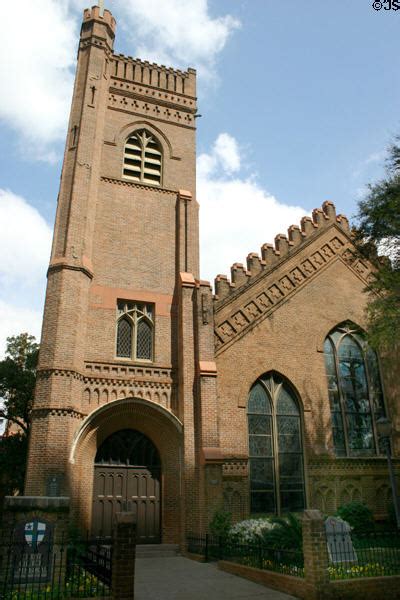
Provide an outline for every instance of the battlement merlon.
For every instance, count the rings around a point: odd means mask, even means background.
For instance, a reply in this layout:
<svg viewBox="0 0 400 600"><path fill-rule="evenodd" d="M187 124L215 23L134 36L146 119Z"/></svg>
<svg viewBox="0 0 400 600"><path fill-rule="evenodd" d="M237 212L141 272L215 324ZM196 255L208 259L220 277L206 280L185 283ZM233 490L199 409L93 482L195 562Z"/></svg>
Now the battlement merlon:
<svg viewBox="0 0 400 600"><path fill-rule="evenodd" d="M190 67L185 71L169 68L164 65L160 65L121 54L113 54L110 58L111 63L110 68L112 78L129 83L135 83L139 85L147 86L174 94L186 96L192 100L191 105L193 106L196 99L196 70Z"/></svg>
<svg viewBox="0 0 400 600"><path fill-rule="evenodd" d="M168 95L167 101L171 101L170 95L175 94L179 96L189 97L189 101L182 100L178 103L182 105L186 104L191 113L195 109L196 93L196 69L190 68L184 71L132 57L114 53L113 49L116 27L116 21L109 10L105 10L101 16L99 6L93 6L92 9L84 9L80 40L81 50L89 45L105 46L109 62L109 73L113 80L110 84L122 91L121 86L125 83L130 84L134 83L144 87L165 91ZM148 95L150 99L155 94Z"/></svg>
<svg viewBox="0 0 400 600"><path fill-rule="evenodd" d="M349 235L351 235L348 219L343 215L337 215L334 204L330 201L325 201L321 208L317 208L312 211L312 217L304 216L301 220L300 227L292 224L288 229L287 234L279 234L275 237L274 244L264 243L261 248L261 257L256 253L252 252L247 257L247 269L240 263L234 263L231 268L231 280L225 275L219 274L214 281L216 296L217 301L232 295L262 272L268 270L306 241L323 229L333 224L337 225Z"/></svg>
<svg viewBox="0 0 400 600"><path fill-rule="evenodd" d="M104 10L102 16L100 13L100 7L96 5L84 10L83 15L83 22L86 22L90 20L95 20L99 22L104 24L104 23L108 25L114 34L116 29L116 21L110 11L106 9Z"/></svg>
<svg viewBox="0 0 400 600"><path fill-rule="evenodd" d="M110 11L104 10L103 15L101 15L99 6L93 6L92 8L84 10L80 36L80 48L84 48L91 42L98 46L103 46L104 43L109 54L113 53L113 48L116 26L116 21Z"/></svg>

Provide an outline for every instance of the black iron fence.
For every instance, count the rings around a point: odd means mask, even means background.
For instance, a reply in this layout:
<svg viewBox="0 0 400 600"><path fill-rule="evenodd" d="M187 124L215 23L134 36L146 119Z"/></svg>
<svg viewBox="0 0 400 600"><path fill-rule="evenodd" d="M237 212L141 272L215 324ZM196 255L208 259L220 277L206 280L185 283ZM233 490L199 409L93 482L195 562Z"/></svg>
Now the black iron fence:
<svg viewBox="0 0 400 600"><path fill-rule="evenodd" d="M252 544L244 543L234 539L215 536L208 534L193 534L187 537L187 548L188 552L204 556L206 561L217 560L225 560L265 570L268 570L299 577L304 577L304 565L303 552L300 550L294 550L273 548L261 543Z"/></svg>
<svg viewBox="0 0 400 600"><path fill-rule="evenodd" d="M328 536L328 547L330 563L328 570L330 580L383 576L400 575L400 533L396 531L375 532L363 534L346 534L336 531Z"/></svg>
<svg viewBox="0 0 400 600"><path fill-rule="evenodd" d="M10 540L6 543L0 540L0 600L58 600L70 598L76 598L107 597L111 595L112 557L112 539L91 538L86 539L62 540L47 539L41 543L30 544L21 541Z"/></svg>

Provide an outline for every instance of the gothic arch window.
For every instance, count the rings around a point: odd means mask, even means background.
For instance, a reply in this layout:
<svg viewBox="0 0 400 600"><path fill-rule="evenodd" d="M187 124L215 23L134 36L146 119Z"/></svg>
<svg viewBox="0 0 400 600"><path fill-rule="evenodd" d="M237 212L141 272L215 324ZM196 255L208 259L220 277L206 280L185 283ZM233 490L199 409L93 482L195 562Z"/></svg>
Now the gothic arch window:
<svg viewBox="0 0 400 600"><path fill-rule="evenodd" d="M117 465L130 465L152 467L161 467L159 452L150 439L143 434L135 430L127 429L118 431L107 437L98 449L95 459L95 464Z"/></svg>
<svg viewBox="0 0 400 600"><path fill-rule="evenodd" d="M361 331L351 323L344 323L333 330L326 338L324 348L333 435L334 450L337 456L362 456L379 454L379 448L376 427L376 422L378 418L385 415L385 409L378 361L376 353L369 347Z"/></svg>
<svg viewBox="0 0 400 600"><path fill-rule="evenodd" d="M289 511L302 510L305 505L304 474L301 417L299 406L294 390L281 376L275 373L268 373L257 380L251 389L248 401L248 418L251 513L281 513Z"/></svg>
<svg viewBox="0 0 400 600"><path fill-rule="evenodd" d="M154 332L154 305L139 302L119 300L117 304L116 348L116 357L125 358L135 360L153 361Z"/></svg>
<svg viewBox="0 0 400 600"><path fill-rule="evenodd" d="M147 130L144 129L136 131L130 135L126 142L124 150L123 171L123 178L144 184L161 185L162 169L162 155L161 146L157 139Z"/></svg>

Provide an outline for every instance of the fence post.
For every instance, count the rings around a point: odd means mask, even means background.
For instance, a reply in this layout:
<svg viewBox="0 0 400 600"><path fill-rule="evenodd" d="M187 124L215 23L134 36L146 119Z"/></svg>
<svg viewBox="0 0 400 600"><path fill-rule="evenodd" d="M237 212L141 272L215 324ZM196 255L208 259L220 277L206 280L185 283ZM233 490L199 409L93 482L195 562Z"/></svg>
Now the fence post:
<svg viewBox="0 0 400 600"><path fill-rule="evenodd" d="M135 565L136 545L136 527L134 513L123 512L115 514L115 519L114 539L112 561L112 596L113 600L134 600Z"/></svg>
<svg viewBox="0 0 400 600"><path fill-rule="evenodd" d="M329 580L328 567L329 563L324 519L320 511L316 510L305 510L303 514L303 545L305 576L306 582L310 584L312 591L312 598L316 600L327 598Z"/></svg>
<svg viewBox="0 0 400 600"><path fill-rule="evenodd" d="M262 544L260 541L258 544L258 559L259 569L262 569L263 567L263 551Z"/></svg>
<svg viewBox="0 0 400 600"><path fill-rule="evenodd" d="M209 535L207 532L205 535L205 562L208 562L209 548L208 546L209 542Z"/></svg>

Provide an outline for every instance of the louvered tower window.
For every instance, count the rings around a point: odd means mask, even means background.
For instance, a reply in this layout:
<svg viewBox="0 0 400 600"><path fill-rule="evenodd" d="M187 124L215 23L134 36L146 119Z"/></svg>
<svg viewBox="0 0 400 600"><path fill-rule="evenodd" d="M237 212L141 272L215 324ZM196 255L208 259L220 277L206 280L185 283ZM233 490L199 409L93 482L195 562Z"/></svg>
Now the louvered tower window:
<svg viewBox="0 0 400 600"><path fill-rule="evenodd" d="M122 358L129 358L133 360L140 360L153 361L154 320L154 308L152 304L148 304L130 301L119 300L117 304L117 324L116 347L116 356Z"/></svg>
<svg viewBox="0 0 400 600"><path fill-rule="evenodd" d="M154 136L147 131L143 129L134 132L127 140L124 151L124 156L123 175L125 179L137 182L156 185L161 185L162 163L162 159L161 146Z"/></svg>

